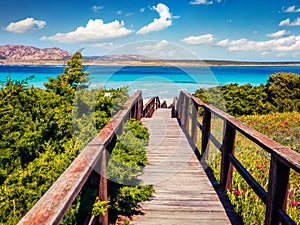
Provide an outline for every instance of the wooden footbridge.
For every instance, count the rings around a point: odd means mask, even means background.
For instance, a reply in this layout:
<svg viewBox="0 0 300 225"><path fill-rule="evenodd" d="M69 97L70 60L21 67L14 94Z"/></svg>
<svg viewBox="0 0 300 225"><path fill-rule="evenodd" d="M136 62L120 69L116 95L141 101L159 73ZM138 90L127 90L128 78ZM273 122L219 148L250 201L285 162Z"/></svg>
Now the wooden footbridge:
<svg viewBox="0 0 300 225"><path fill-rule="evenodd" d="M115 136L123 132L124 124L128 118L135 118L142 121L150 132L150 139L147 149L149 164L144 168L144 172L140 179L146 184L154 184L155 194L152 200L141 204L143 214L134 219L130 224L141 225L164 225L179 224L183 225L202 224L242 224L241 220L234 211L225 193L226 188L231 190L233 168L237 170L266 206L265 224L296 224L285 212L290 169L300 173L300 158L299 154L283 146L245 125L237 119L214 107L206 104L183 90L177 100L176 96L171 107L167 109L165 103L161 105L158 97L153 97L144 106L141 91L137 91L126 103L124 109L119 111L104 128L84 149L80 154L44 195L22 219L18 224L59 224L65 214L76 197L92 175L95 176L94 170L99 171L99 196L100 200L107 200L106 161L107 163L106 149L114 142ZM271 154L268 190L264 189L244 167L234 155L235 138L237 131ZM220 183L216 181L205 161L209 152L209 144L213 144L221 151L222 157L220 162L221 166ZM212 114L224 120L223 138L221 142L211 133L211 126ZM108 225L108 213L98 219L104 225ZM201 139L201 147L197 148L197 144ZM202 124L198 118L201 113L202 118Z"/></svg>

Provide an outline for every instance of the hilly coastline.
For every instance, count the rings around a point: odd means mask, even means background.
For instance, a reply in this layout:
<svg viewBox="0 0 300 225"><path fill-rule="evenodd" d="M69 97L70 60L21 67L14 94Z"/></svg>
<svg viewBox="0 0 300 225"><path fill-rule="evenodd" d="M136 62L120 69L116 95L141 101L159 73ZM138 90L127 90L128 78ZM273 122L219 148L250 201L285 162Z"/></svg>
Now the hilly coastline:
<svg viewBox="0 0 300 225"><path fill-rule="evenodd" d="M60 49L56 47L50 48L37 48L32 46L28 46L18 45L10 44L12 45L8 45L0 46L0 59L5 60L19 61L22 60L65 60L70 58L71 54L68 52L64 50Z"/></svg>
<svg viewBox="0 0 300 225"><path fill-rule="evenodd" d="M243 61L221 60L167 60L134 54L122 54L118 55L89 56L84 56L83 61L84 65L99 65L122 66L171 66L242 66L299 66L300 62L251 62ZM72 54L66 51L56 47L50 48L39 48L31 46L27 46L12 44L0 46L0 65L64 65L71 56Z"/></svg>

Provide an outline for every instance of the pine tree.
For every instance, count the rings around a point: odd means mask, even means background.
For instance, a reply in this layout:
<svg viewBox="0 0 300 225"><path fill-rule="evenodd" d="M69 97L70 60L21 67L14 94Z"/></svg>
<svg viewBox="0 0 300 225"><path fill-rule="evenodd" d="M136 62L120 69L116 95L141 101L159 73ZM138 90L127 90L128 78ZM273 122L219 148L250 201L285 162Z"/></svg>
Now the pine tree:
<svg viewBox="0 0 300 225"><path fill-rule="evenodd" d="M84 67L83 67L81 59L82 59L82 54L78 51L72 55L71 59L67 61L67 65L64 69L64 72L56 78L48 78L49 83L44 83L45 86L48 90L53 91L57 94L64 96L68 96L73 97L76 89L79 88L85 88L86 84L89 80L88 76L90 72L87 72L83 71Z"/></svg>

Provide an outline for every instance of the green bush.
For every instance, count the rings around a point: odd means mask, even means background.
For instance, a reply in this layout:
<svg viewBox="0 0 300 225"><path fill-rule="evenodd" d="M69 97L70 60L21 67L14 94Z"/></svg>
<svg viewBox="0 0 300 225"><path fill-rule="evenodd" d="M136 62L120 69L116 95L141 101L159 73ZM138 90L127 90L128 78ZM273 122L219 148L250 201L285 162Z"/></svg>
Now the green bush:
<svg viewBox="0 0 300 225"><path fill-rule="evenodd" d="M81 150L110 119L115 109L120 108L128 98L127 88L123 88L106 90L100 89L90 91L85 88L85 84L88 80L88 73L82 71L81 56L78 52L69 60L63 73L56 78L49 78L49 82L45 84L46 89L40 89L29 86L26 79L20 82L12 80L8 77L6 82L2 84L0 91L0 191L0 224L16 224L30 209L75 158ZM75 223L81 203L85 201L83 196L78 197L66 216L64 224ZM105 96L106 91L112 94L109 97ZM92 201L96 200L93 195ZM80 194L85 195L84 191Z"/></svg>
<svg viewBox="0 0 300 225"><path fill-rule="evenodd" d="M239 116L240 120L276 141L300 153L300 134L299 129L300 115L299 110L300 102L300 76L292 73L278 73L271 75L266 85L254 86L248 84L244 85L232 84L206 89L200 89L196 91L194 95L206 102L222 109L235 116ZM232 181L232 190L228 191L228 195L235 209L241 216L245 224L263 224L265 217L265 206L259 198L236 170L234 170ZM238 133L236 139L235 156L266 191L268 187L268 181L270 166L270 155L259 147ZM287 212L296 223L300 225L300 175L293 170L291 170L287 203ZM208 161L218 181L220 178L220 163L221 157L219 152L217 155L210 154ZM215 120L213 120L212 133L222 133L222 123L215 126Z"/></svg>
<svg viewBox="0 0 300 225"><path fill-rule="evenodd" d="M133 119L131 119L125 124L124 133L118 137L116 145L111 154L111 158L108 164L108 177L111 181L109 188L109 197L111 205L110 218L110 222L115 222L117 216L121 214L123 215L130 216L137 210L139 203L151 199L154 190L152 185L142 186L136 177L142 173L143 167L147 164L146 149L146 144L149 138L149 134L147 128L143 127L141 122Z"/></svg>
<svg viewBox="0 0 300 225"><path fill-rule="evenodd" d="M194 95L202 100L223 110L234 116L261 114L266 114L272 112L283 112L300 111L300 77L298 74L290 73L277 73L271 75L266 84L262 84L258 86L253 86L249 84L242 85L234 84L230 84L222 86L214 87L207 89L202 88L196 91Z"/></svg>

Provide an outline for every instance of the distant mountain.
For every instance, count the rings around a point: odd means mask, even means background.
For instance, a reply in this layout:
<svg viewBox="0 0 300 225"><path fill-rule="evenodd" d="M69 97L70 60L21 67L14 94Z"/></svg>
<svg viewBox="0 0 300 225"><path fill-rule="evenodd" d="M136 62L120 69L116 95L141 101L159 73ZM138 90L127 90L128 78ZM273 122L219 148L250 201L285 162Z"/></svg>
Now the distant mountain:
<svg viewBox="0 0 300 225"><path fill-rule="evenodd" d="M47 60L63 60L67 59L71 57L70 53L64 50L60 49L56 47L52 48L38 48L30 46L16 45L3 45L5 46L0 46L0 59L13 60L42 60L40 59Z"/></svg>
<svg viewBox="0 0 300 225"><path fill-rule="evenodd" d="M142 55L130 54L122 54L120 55L112 55L94 56L85 56L86 59L100 60L107 61L147 61L160 60L156 58L147 57Z"/></svg>

